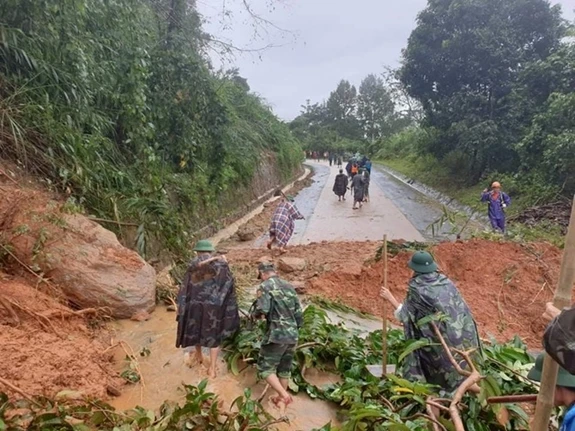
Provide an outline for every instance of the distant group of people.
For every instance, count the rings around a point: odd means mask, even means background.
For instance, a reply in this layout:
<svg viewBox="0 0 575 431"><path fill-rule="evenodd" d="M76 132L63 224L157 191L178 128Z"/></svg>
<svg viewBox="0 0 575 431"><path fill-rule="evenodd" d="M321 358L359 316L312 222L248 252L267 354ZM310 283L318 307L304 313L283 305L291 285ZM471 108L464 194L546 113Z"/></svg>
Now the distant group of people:
<svg viewBox="0 0 575 431"><path fill-rule="evenodd" d="M340 168L343 164L343 156L340 154L335 154L331 152L327 151L323 152L317 151L306 151L305 154L308 159L316 160L318 163L322 160L327 160L330 166L335 165Z"/></svg>
<svg viewBox="0 0 575 431"><path fill-rule="evenodd" d="M363 203L369 202L369 195L370 177L372 165L371 161L366 157L361 158L357 157L351 158L346 166L347 175L340 169L333 186L333 191L338 197L338 201L346 201L345 196L349 188L353 196L353 210L358 209L362 207Z"/></svg>

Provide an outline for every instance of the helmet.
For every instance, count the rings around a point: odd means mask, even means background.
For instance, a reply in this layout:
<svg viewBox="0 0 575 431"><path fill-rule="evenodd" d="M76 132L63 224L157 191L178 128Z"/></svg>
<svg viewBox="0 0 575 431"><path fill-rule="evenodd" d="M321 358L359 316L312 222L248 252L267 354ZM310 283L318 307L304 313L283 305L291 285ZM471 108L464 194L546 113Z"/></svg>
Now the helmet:
<svg viewBox="0 0 575 431"><path fill-rule="evenodd" d="M437 264L435 262L433 256L429 252L423 251L419 251L414 253L409 262L408 265L411 269L418 273L422 273L423 274L435 272L438 270Z"/></svg>
<svg viewBox="0 0 575 431"><path fill-rule="evenodd" d="M546 352L561 366L571 373L575 374L575 308L571 308L562 311L560 315L555 318L548 326L544 334L544 347Z"/></svg>
<svg viewBox="0 0 575 431"><path fill-rule="evenodd" d="M258 266L258 279L262 279L262 273L271 272L275 272L275 267L273 263L269 262L261 262Z"/></svg>
<svg viewBox="0 0 575 431"><path fill-rule="evenodd" d="M570 388L575 388L575 375L571 374L562 367L560 365L558 372L556 385L558 386ZM533 367L529 372L527 377L532 380L539 382L541 381L544 360L546 355L542 352L536 359L535 365Z"/></svg>
<svg viewBox="0 0 575 431"><path fill-rule="evenodd" d="M197 252L213 252L216 250L215 249L212 243L208 240L201 240L196 243L196 245L193 250Z"/></svg>

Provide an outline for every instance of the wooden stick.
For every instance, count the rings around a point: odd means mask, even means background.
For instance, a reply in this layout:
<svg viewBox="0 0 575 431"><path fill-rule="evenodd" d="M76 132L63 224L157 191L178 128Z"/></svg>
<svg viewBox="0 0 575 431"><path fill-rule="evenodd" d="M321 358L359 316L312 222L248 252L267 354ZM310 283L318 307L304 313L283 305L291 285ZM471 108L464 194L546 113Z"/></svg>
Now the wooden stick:
<svg viewBox="0 0 575 431"><path fill-rule="evenodd" d="M41 407L41 404L36 401L29 395L8 381L0 377L0 384L8 388L24 397L24 398L37 405Z"/></svg>
<svg viewBox="0 0 575 431"><path fill-rule="evenodd" d="M387 305L387 301L384 297L383 302L383 310L382 341L382 378L385 378L387 371ZM383 242L383 247L382 251L383 257L383 287L387 288L388 269L387 266L387 235L384 235Z"/></svg>
<svg viewBox="0 0 575 431"><path fill-rule="evenodd" d="M573 285L575 281L575 197L574 197L570 219L570 223L567 232L562 262L559 280L553 301L553 304L556 308L561 309L571 305L571 293ZM532 431L547 431L550 418L554 405L554 395L557 378L558 369L558 365L546 352L543 367L541 379L541 384L536 406L535 415L532 426Z"/></svg>
<svg viewBox="0 0 575 431"><path fill-rule="evenodd" d="M533 403L537 401L537 394L529 394L525 395L519 395L497 396L487 398L487 402L490 404L511 403Z"/></svg>

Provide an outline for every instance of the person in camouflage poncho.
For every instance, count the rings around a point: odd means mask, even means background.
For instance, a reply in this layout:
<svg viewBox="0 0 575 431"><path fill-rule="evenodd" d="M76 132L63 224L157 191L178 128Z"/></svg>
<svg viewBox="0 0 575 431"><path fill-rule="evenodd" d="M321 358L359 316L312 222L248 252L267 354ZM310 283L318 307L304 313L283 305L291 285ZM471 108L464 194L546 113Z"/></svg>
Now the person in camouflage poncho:
<svg viewBox="0 0 575 431"><path fill-rule="evenodd" d="M439 344L439 341L430 323L419 324L421 319L435 314L444 316L444 319L439 319L435 323L446 342L451 348L464 351L481 348L477 328L471 312L455 285L444 275L439 273L432 256L426 252L416 252L408 264L415 272L409 283L406 301L400 305L388 289L382 289L381 295L396 307L395 316L403 325L406 339L420 340L427 339ZM440 386L443 393L453 393L465 378L458 374L441 344L417 349L407 357L401 365L401 373L406 379L420 381ZM455 353L454 357L460 361L461 368L467 368L466 362Z"/></svg>
<svg viewBox="0 0 575 431"><path fill-rule="evenodd" d="M263 263L258 266L259 278L265 281L257 289L257 297L251 317L258 318L265 317L267 324L267 329L260 350L257 366L259 377L266 380L269 385L277 392L278 396L271 400L277 404L282 402L286 405L293 401L292 397L288 394L287 389L293 358L298 340L299 329L303 322L302 308L296 292L292 285L277 276L273 263Z"/></svg>
<svg viewBox="0 0 575 431"><path fill-rule="evenodd" d="M202 347L210 347L210 357L209 376L213 378L216 374L217 357L220 345L224 339L234 334L239 327L239 313L234 285L234 279L224 255L212 257L213 247L209 241L201 240L194 249L199 255L191 261L181 286L177 299L178 308L177 319L178 325L177 330L176 347L185 347L194 346L196 350L196 360L200 365L203 361Z"/></svg>

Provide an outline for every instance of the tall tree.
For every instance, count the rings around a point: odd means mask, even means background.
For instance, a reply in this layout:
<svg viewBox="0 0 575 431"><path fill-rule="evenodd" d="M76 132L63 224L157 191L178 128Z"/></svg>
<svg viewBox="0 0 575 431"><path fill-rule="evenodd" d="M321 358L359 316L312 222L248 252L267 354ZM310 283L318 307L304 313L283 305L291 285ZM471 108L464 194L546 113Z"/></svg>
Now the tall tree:
<svg viewBox="0 0 575 431"><path fill-rule="evenodd" d="M372 142L390 134L393 129L393 124L395 120L395 106L386 88L382 79L373 74L369 74L361 83L359 89L357 115L361 125L364 136Z"/></svg>
<svg viewBox="0 0 575 431"><path fill-rule="evenodd" d="M335 91L331 92L326 104L328 119L333 128L340 136L352 139L356 139L361 138L361 130L356 116L357 104L357 91L355 86L351 85L349 81L345 80L341 80Z"/></svg>
<svg viewBox="0 0 575 431"><path fill-rule="evenodd" d="M411 95L422 103L427 123L442 132L429 150L441 158L452 152L467 155L472 181L477 179L488 169L508 170L517 167L518 159L512 145L519 140L523 127L510 97L519 74L529 63L544 59L559 45L563 30L559 7L550 7L548 0L429 0L427 8L419 14L417 27L410 36L402 70L402 80Z"/></svg>

